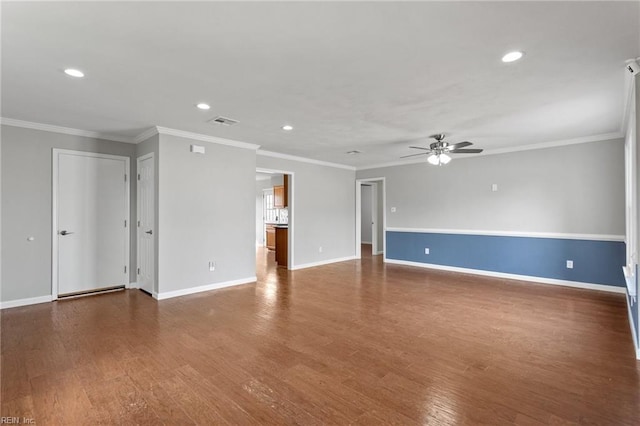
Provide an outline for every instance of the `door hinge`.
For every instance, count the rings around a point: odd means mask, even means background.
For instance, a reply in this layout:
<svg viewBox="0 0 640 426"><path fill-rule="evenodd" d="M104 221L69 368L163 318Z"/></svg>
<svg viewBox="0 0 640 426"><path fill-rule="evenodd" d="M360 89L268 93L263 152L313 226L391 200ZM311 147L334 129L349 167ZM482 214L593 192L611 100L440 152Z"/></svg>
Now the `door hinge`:
<svg viewBox="0 0 640 426"><path fill-rule="evenodd" d="M140 220L137 221L137 226L140 227Z"/></svg>
<svg viewBox="0 0 640 426"><path fill-rule="evenodd" d="M126 229L127 225L127 220L124 220L124 226Z"/></svg>
<svg viewBox="0 0 640 426"><path fill-rule="evenodd" d="M137 180L141 180L141 175L139 174L137 174Z"/></svg>
<svg viewBox="0 0 640 426"><path fill-rule="evenodd" d="M125 173L124 177L124 181L127 182L127 176Z"/></svg>
<svg viewBox="0 0 640 426"><path fill-rule="evenodd" d="M127 267L125 264L124 269L124 273L127 273Z"/></svg>
<svg viewBox="0 0 640 426"><path fill-rule="evenodd" d="M140 275L140 268L137 268L137 274Z"/></svg>

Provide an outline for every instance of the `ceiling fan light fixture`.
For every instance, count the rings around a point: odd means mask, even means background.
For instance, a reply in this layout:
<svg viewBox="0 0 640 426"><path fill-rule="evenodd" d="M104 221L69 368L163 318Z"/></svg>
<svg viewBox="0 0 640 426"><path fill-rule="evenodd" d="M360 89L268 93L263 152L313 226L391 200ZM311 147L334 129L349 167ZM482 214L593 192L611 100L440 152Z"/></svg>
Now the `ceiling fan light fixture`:
<svg viewBox="0 0 640 426"><path fill-rule="evenodd" d="M440 163L439 156L435 154L431 154L427 159L428 162L433 165L439 165Z"/></svg>
<svg viewBox="0 0 640 426"><path fill-rule="evenodd" d="M451 160L451 157L448 155L444 153L442 153L441 155L440 153L439 159L440 163L444 165L448 164Z"/></svg>

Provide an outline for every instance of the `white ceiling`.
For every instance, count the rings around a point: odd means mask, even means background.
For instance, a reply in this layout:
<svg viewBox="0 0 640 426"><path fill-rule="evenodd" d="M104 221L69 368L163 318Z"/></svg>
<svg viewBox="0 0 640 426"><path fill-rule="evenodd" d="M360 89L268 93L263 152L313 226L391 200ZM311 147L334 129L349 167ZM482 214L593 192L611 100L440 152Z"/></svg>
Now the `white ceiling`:
<svg viewBox="0 0 640 426"><path fill-rule="evenodd" d="M624 60L640 56L640 8L638 2L498 2L214 3L90 2L58 3L2 2L2 117L95 131L130 139L155 125L262 145L261 149L356 166L394 161L412 152L407 145L426 142L424 137L437 132L448 133L450 143L469 139L481 148L492 150L620 132L624 106ZM499 61L503 54L516 48L527 52L522 60L508 65ZM234 127L215 126L205 122L219 114L241 121ZM61 72L65 67L77 67L86 73L85 79L72 79ZM210 102L212 109L204 113L193 106L199 102ZM287 122L295 128L287 133L279 128ZM361 155L346 155L351 150L363 151Z"/></svg>

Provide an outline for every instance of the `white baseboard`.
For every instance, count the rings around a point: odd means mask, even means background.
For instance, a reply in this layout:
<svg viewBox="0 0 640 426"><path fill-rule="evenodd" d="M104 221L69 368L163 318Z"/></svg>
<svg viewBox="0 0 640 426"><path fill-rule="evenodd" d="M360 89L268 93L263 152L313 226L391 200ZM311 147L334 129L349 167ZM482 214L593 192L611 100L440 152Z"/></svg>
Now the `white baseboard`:
<svg viewBox="0 0 640 426"><path fill-rule="evenodd" d="M376 251L376 252L371 255L379 255L383 254L383 251Z"/></svg>
<svg viewBox="0 0 640 426"><path fill-rule="evenodd" d="M139 285L139 283L135 282L131 282L126 285L125 286L126 289L136 289L140 288Z"/></svg>
<svg viewBox="0 0 640 426"><path fill-rule="evenodd" d="M356 256L346 256L348 257L337 258L321 261L309 263L291 266L291 270L297 270L309 268L319 266L335 263L357 259Z"/></svg>
<svg viewBox="0 0 640 426"><path fill-rule="evenodd" d="M361 241L361 244L372 245L372 242L370 241Z"/></svg>
<svg viewBox="0 0 640 426"><path fill-rule="evenodd" d="M10 301L0 302L0 309L5 309L10 308L30 305L51 302L53 299L51 295L43 296L38 297L21 299L15 300Z"/></svg>
<svg viewBox="0 0 640 426"><path fill-rule="evenodd" d="M186 295L218 289L238 285L256 282L258 277L254 276L241 279L210 284L201 286L166 292L153 293L153 297L158 300L162 300Z"/></svg>
<svg viewBox="0 0 640 426"><path fill-rule="evenodd" d="M635 349L636 359L640 360L640 346L636 346L636 342L638 342L637 338L636 331L633 325L633 320L631 308L629 304L629 297L626 297L626 303L628 312L628 316L629 324L632 336L634 348Z"/></svg>
<svg viewBox="0 0 640 426"><path fill-rule="evenodd" d="M419 267L423 268L440 270L486 276L492 277L534 282L546 284L558 285L586 289L625 294L627 290L623 287L619 287L597 284L572 281L539 277L505 273L465 268L440 265L392 259L387 258L385 261L387 263Z"/></svg>

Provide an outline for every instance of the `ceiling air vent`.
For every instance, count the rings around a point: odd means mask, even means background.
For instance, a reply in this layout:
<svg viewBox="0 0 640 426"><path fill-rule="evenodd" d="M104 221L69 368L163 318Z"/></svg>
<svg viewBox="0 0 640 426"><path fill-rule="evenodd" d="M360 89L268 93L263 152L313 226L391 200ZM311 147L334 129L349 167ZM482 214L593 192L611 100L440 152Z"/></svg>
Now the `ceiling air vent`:
<svg viewBox="0 0 640 426"><path fill-rule="evenodd" d="M219 124L227 126L231 126L236 124L240 122L226 117L220 116L218 116L208 121L209 123L214 124Z"/></svg>

